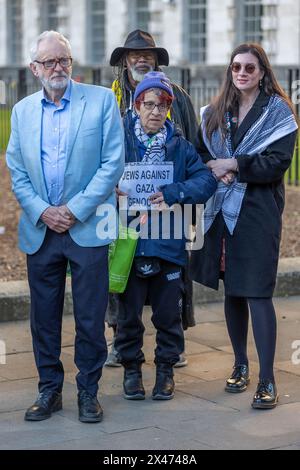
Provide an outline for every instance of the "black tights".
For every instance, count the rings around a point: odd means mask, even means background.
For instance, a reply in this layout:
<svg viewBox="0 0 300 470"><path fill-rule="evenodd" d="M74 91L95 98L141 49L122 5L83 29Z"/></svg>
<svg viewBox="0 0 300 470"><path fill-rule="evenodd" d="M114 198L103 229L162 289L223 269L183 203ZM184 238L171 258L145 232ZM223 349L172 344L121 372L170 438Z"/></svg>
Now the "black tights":
<svg viewBox="0 0 300 470"><path fill-rule="evenodd" d="M274 381L274 369L273 371L276 344L277 328L276 316L272 300L271 298L247 298L226 296L225 301L225 315L228 330L235 356L235 365L248 364L247 349L247 343L249 315L248 304L250 308L252 322L253 332L260 364L260 379Z"/></svg>

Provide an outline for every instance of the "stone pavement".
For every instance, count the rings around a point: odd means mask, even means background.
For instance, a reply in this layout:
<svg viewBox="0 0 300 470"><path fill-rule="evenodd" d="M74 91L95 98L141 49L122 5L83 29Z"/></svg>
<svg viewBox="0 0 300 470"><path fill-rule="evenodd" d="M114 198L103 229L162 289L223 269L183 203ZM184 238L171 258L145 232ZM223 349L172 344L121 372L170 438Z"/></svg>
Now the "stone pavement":
<svg viewBox="0 0 300 470"><path fill-rule="evenodd" d="M28 321L4 323L0 324L0 345L6 342L7 364L2 366L0 357L0 449L57 449L136 450L140 449L153 450L251 449L300 449L300 365L292 365L292 343L298 339L300 349L300 297L275 300L279 321L276 366L277 381L280 394L280 406L271 411L251 410L250 403L256 388L258 366L252 335L249 339L249 355L251 362L252 381L247 391L240 395L231 395L223 391L225 379L231 371L233 359L222 312L222 304L208 304L197 308L197 326L188 330L186 334L186 350L189 363L187 367L176 370L176 394L174 399L168 402L155 402L150 399L155 373L152 361L155 336L149 320L149 311L145 312L147 331L145 338L145 350L147 361L143 369L147 397L145 401L132 402L122 399L122 369L104 369L100 397L104 410L104 421L98 424L81 424L77 418L75 371L73 360L74 323L71 316L64 318L62 360L65 366L64 409L49 420L38 423L30 423L23 420L25 410L35 400L37 379L33 358ZM111 332L106 332L109 341Z"/></svg>

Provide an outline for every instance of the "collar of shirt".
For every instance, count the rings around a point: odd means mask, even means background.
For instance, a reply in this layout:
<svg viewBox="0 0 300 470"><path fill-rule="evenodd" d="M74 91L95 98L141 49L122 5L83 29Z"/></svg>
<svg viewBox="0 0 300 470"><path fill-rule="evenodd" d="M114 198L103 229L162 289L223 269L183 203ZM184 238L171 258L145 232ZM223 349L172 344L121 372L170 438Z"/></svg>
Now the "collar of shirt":
<svg viewBox="0 0 300 470"><path fill-rule="evenodd" d="M68 85L62 98L61 99L61 100L63 107L65 106L66 102L70 102L71 100L72 82L73 81L69 80ZM43 96L41 99L42 104L44 105L48 104L56 106L50 99L46 96L45 89L43 89Z"/></svg>

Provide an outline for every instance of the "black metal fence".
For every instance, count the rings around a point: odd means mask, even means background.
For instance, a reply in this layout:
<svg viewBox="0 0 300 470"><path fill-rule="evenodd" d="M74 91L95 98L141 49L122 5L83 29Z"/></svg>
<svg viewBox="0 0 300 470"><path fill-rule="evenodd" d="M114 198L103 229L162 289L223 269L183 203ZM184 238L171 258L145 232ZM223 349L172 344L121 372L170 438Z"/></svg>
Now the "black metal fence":
<svg viewBox="0 0 300 470"><path fill-rule="evenodd" d="M1 77L5 85L5 104L0 104L0 152L4 151L8 142L10 131L10 118L12 107L22 98L40 89L39 83L33 80L28 70L22 69L15 72L13 77L9 76ZM217 80L213 81L192 79L191 74L189 69L177 69L173 78L190 93L196 112L198 119L200 116L200 111L201 107L207 105L218 92L220 84ZM287 87L289 94L292 98L295 105L298 116L300 116L300 69L292 69L288 71ZM84 70L82 69L74 72L75 79L98 85L102 83L108 87L111 82L111 77L105 77L100 69L92 70L93 69ZM300 143L298 139L296 149L292 164L287 174L286 178L287 184L300 186Z"/></svg>

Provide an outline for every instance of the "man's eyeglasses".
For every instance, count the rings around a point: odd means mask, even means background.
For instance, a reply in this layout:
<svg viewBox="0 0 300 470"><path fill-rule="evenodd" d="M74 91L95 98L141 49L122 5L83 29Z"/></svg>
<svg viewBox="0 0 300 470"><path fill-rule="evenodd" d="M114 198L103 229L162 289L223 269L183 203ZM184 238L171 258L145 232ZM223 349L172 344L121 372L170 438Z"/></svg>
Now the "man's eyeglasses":
<svg viewBox="0 0 300 470"><path fill-rule="evenodd" d="M43 65L46 70L55 69L56 66L59 62L59 65L63 68L67 68L71 66L73 61L74 60L70 57L66 58L65 57L61 58L55 59L50 59L45 61L41 61L35 60L35 62Z"/></svg>
<svg viewBox="0 0 300 470"><path fill-rule="evenodd" d="M251 63L245 64L244 67L241 63L237 62L233 62L231 66L231 70L235 73L237 73L241 71L243 67L247 74L253 74L254 73L256 69L256 65Z"/></svg>
<svg viewBox="0 0 300 470"><path fill-rule="evenodd" d="M156 104L153 102L148 101L144 101L142 102L146 110L151 111L152 111L157 107L159 112L165 112L169 107L169 105L165 102L161 102L163 103Z"/></svg>

